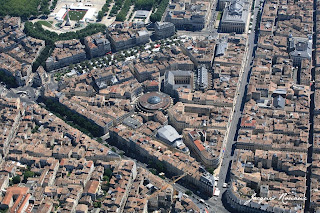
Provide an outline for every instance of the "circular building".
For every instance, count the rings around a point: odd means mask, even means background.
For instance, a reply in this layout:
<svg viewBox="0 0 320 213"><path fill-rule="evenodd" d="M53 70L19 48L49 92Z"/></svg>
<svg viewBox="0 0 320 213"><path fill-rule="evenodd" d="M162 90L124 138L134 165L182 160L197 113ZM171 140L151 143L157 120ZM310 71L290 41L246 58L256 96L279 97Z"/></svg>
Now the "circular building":
<svg viewBox="0 0 320 213"><path fill-rule="evenodd" d="M138 111L148 113L152 113L158 110L165 110L169 108L172 104L172 100L170 96L161 92L150 92L141 96L138 101L136 107Z"/></svg>

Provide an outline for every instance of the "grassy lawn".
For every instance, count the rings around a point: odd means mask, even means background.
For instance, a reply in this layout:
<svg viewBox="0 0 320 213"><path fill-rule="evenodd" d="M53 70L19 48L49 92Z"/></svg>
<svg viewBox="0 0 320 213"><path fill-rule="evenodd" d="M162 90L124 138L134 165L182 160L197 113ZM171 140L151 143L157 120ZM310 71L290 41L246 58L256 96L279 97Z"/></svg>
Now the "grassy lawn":
<svg viewBox="0 0 320 213"><path fill-rule="evenodd" d="M37 21L42 25L43 25L47 27L52 27L52 23L54 22L50 21L49 22L47 21Z"/></svg>
<svg viewBox="0 0 320 213"><path fill-rule="evenodd" d="M85 15L87 11L85 10L70 10L69 13L70 20L77 21L81 20ZM67 17L66 15L64 19L65 19L66 21Z"/></svg>
<svg viewBox="0 0 320 213"><path fill-rule="evenodd" d="M222 15L222 12L220 10L217 15L217 19L215 20L220 20Z"/></svg>

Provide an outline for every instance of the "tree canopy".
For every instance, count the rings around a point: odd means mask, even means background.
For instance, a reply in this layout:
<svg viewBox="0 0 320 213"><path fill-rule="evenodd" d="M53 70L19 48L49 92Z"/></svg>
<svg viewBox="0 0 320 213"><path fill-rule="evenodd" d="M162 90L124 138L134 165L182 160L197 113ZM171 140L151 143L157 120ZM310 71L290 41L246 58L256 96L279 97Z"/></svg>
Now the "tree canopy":
<svg viewBox="0 0 320 213"><path fill-rule="evenodd" d="M24 178L25 183L28 179L28 178L36 176L35 175L35 173L31 171L27 170L28 171L25 171L23 175L24 177Z"/></svg>
<svg viewBox="0 0 320 213"><path fill-rule="evenodd" d="M12 180L13 184L17 184L21 182L21 179L19 175L18 175L14 177L13 178Z"/></svg>
<svg viewBox="0 0 320 213"><path fill-rule="evenodd" d="M130 0L125 0L125 1L123 5L123 6L120 11L117 15L116 17L116 21L125 21L127 15L131 5L132 5L132 1Z"/></svg>
<svg viewBox="0 0 320 213"><path fill-rule="evenodd" d="M161 19L163 15L163 13L164 13L169 2L169 0L157 0L159 1L158 4L155 8L156 8L155 12L152 13L150 17L150 21L153 22L161 21Z"/></svg>
<svg viewBox="0 0 320 213"><path fill-rule="evenodd" d="M37 9L41 1L42 0L0 0L0 16L10 15L11 16L17 16L25 18L27 18L32 15L38 15L38 11Z"/></svg>
<svg viewBox="0 0 320 213"><path fill-rule="evenodd" d="M151 10L155 3L155 0L136 0L135 5L135 9L140 10Z"/></svg>
<svg viewBox="0 0 320 213"><path fill-rule="evenodd" d="M58 34L57 33L46 30L43 29L41 24L37 22L37 23L34 24L30 22L26 22L24 32L29 36L40 39L46 41L46 45L54 44L55 41L62 40L78 39L82 39L87 36L100 32L102 32L106 30L106 26L101 24L90 24L85 28L74 32L70 32Z"/></svg>
<svg viewBox="0 0 320 213"><path fill-rule="evenodd" d="M123 4L123 0L114 0L114 4L110 12L110 16L112 16L116 15L121 8Z"/></svg>
<svg viewBox="0 0 320 213"><path fill-rule="evenodd" d="M110 3L113 1L111 0L106 0L106 2L102 8L101 11L99 11L97 18L99 20L101 20L105 14L106 13L109 11Z"/></svg>
<svg viewBox="0 0 320 213"><path fill-rule="evenodd" d="M7 86L7 87L11 88L15 88L18 87L18 86L15 79L12 75L7 75L4 71L0 71L0 82L2 82L6 84Z"/></svg>
<svg viewBox="0 0 320 213"><path fill-rule="evenodd" d="M64 120L70 125L78 129L84 133L90 136L95 136L93 137L101 136L101 128L96 124L89 120L85 117L75 112L64 105L50 98L41 98L42 102L45 104L47 109L52 112L60 118Z"/></svg>
<svg viewBox="0 0 320 213"><path fill-rule="evenodd" d="M46 46L42 51L37 59L33 64L33 68L32 66L33 71L37 70L37 69L40 65L45 66L45 62L46 60L51 54L54 48L54 42L61 40L80 39L82 39L87 36L100 32L104 32L106 28L106 26L101 24L90 24L85 28L81 30L73 32L69 32L60 34L46 30L43 29L41 23L38 22L34 23L30 22L26 22L25 25L24 31L27 35L38 39L45 40L46 44Z"/></svg>

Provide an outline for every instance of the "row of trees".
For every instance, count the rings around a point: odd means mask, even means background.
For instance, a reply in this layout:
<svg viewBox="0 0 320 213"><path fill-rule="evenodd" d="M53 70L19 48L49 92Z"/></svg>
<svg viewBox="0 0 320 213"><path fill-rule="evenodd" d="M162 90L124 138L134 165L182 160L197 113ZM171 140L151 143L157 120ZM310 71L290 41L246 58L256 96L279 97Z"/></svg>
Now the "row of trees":
<svg viewBox="0 0 320 213"><path fill-rule="evenodd" d="M100 20L104 17L105 13L107 13L109 11L110 3L113 1L111 0L106 0L106 2L102 8L101 12L100 10L97 17L98 20Z"/></svg>
<svg viewBox="0 0 320 213"><path fill-rule="evenodd" d="M23 183L27 183L28 178L36 176L34 175L36 174L29 169L31 168L28 168L25 172L24 170L23 176L23 180L20 179L22 178L18 175L14 176L11 181L11 184L18 184L22 181Z"/></svg>
<svg viewBox="0 0 320 213"><path fill-rule="evenodd" d="M51 54L53 50L54 46L52 45L47 45L42 51L36 60L33 64L32 67L32 71L34 72L39 68L37 67L41 66L45 67L45 63L47 59Z"/></svg>
<svg viewBox="0 0 320 213"><path fill-rule="evenodd" d="M148 168L152 168L150 170L153 174L158 175L158 174L164 172L162 173L167 173L167 170L164 164L160 161L149 160L147 164L148 164Z"/></svg>
<svg viewBox="0 0 320 213"><path fill-rule="evenodd" d="M48 15L50 14L49 5L49 0L42 0L40 4L40 10L43 14Z"/></svg>
<svg viewBox="0 0 320 213"><path fill-rule="evenodd" d="M260 28L261 16L261 11L260 8L257 14L256 21L255 30L256 34L258 32Z"/></svg>
<svg viewBox="0 0 320 213"><path fill-rule="evenodd" d="M125 1L123 5L123 6L120 11L117 15L116 17L116 21L125 21L127 15L131 5L132 5L132 1L130 0L125 0Z"/></svg>
<svg viewBox="0 0 320 213"><path fill-rule="evenodd" d="M82 39L87 36L100 32L102 32L106 30L106 26L101 24L90 24L85 28L81 30L73 32L70 32L58 34L57 33L46 30L43 29L41 23L36 22L38 23L33 24L32 22L26 22L24 32L29 36L43 40L45 40L46 44L47 45L54 44L55 41L62 40L78 39Z"/></svg>
<svg viewBox="0 0 320 213"><path fill-rule="evenodd" d="M54 10L58 1L59 0L53 0L52 3L51 8L50 6L50 10Z"/></svg>
<svg viewBox="0 0 320 213"><path fill-rule="evenodd" d="M41 100L46 106L47 110L51 111L52 112L57 116L62 119L66 121L66 123L73 127L78 129L82 132L92 137L99 137L101 134L101 128L93 122L88 120L87 118L75 112L57 101L50 98L42 98Z"/></svg>
<svg viewBox="0 0 320 213"><path fill-rule="evenodd" d="M110 12L110 16L112 17L112 16L116 15L116 21L125 21L127 15L131 5L134 4L135 6L135 10L151 10L153 7L153 12L150 18L152 22L160 21L163 14L169 2L169 0L124 0L126 1L119 0L115 0L114 3L115 3L112 8ZM111 2L111 0L106 0L106 3L98 14L98 18L100 21L108 10ZM118 13L119 9L121 11Z"/></svg>
<svg viewBox="0 0 320 213"><path fill-rule="evenodd" d="M112 16L116 15L121 8L123 4L123 0L114 0L114 4L111 10L109 15Z"/></svg>
<svg viewBox="0 0 320 213"><path fill-rule="evenodd" d="M56 41L63 40L78 39L82 40L85 37L99 32L103 32L106 30L106 26L101 24L90 24L85 28L81 30L73 32L69 32L60 34L46 30L43 29L41 23L37 22L38 23L26 22L25 25L24 31L27 35L38 39L45 40L46 44L46 46L34 63L32 68L34 72L40 65L44 66L45 64L46 59L50 56L54 48L54 44Z"/></svg>
<svg viewBox="0 0 320 213"><path fill-rule="evenodd" d="M153 22L161 21L161 19L164 13L169 2L169 0L158 0L157 4L158 5L153 8L157 9L152 13L150 17L150 21Z"/></svg>
<svg viewBox="0 0 320 213"><path fill-rule="evenodd" d="M39 13L37 9L39 5L41 2L41 0L0 0L0 16L10 15L11 16L18 16L23 18L26 19L32 15L39 15Z"/></svg>
<svg viewBox="0 0 320 213"><path fill-rule="evenodd" d="M11 16L18 16L24 19L26 19L30 17L31 16L36 16L41 14L48 15L50 14L50 10L54 10L58 1L59 0L52 0L52 4L49 10L49 6L50 0L0 0L0 16L10 15ZM38 12L38 8L40 8L39 10Z"/></svg>
<svg viewBox="0 0 320 213"><path fill-rule="evenodd" d="M136 0L135 5L135 9L138 10L151 10L156 2L155 0Z"/></svg>

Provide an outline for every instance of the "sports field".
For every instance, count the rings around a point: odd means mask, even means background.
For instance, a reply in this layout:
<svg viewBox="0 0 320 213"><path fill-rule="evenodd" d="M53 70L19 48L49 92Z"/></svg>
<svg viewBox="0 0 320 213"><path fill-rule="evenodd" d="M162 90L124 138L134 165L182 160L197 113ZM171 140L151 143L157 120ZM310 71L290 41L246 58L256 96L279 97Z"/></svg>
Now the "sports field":
<svg viewBox="0 0 320 213"><path fill-rule="evenodd" d="M81 20L85 15L87 11L88 10L70 10L69 13L70 20L77 21ZM64 20L68 19L67 18L67 15L65 15Z"/></svg>

